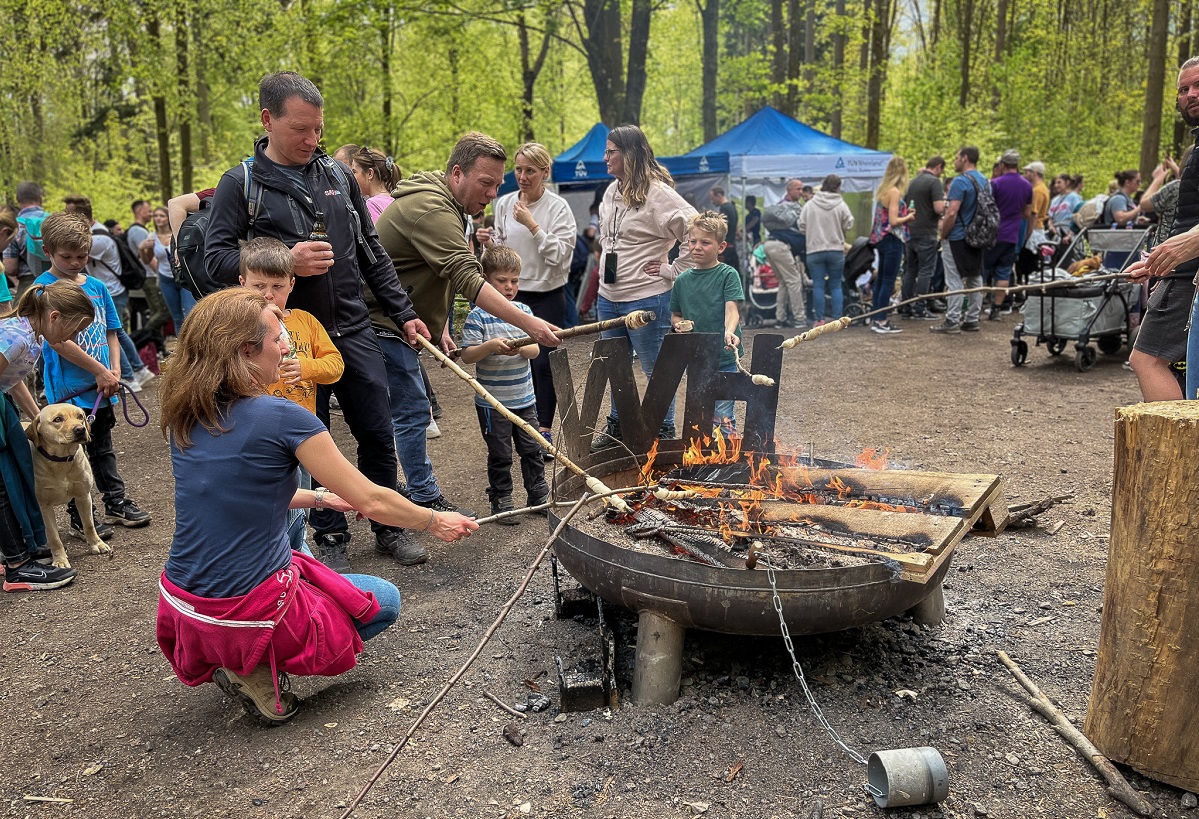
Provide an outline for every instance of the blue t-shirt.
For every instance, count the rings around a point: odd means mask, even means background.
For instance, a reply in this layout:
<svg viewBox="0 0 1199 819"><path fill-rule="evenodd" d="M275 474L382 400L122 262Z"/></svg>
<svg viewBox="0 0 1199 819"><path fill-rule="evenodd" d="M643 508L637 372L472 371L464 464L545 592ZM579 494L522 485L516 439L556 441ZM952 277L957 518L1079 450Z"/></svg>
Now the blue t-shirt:
<svg viewBox="0 0 1199 819"><path fill-rule="evenodd" d="M520 409L533 405L535 401L529 360L520 355L491 354L476 363L476 379L507 409ZM471 310L464 324L462 332L462 347L476 346L495 338L519 338L526 335L522 330L492 315L481 308L476 307ZM522 303L513 301L513 305L527 314L532 315L531 309ZM485 400L475 395L476 406L490 406Z"/></svg>
<svg viewBox="0 0 1199 819"><path fill-rule="evenodd" d="M960 201L961 205L955 223L948 236L949 241L964 240L967 225L973 220L977 202L977 190L969 177L972 177L979 189L989 184L982 174L975 169L955 177L950 184L947 195L947 201Z"/></svg>
<svg viewBox="0 0 1199 819"><path fill-rule="evenodd" d="M89 411L95 404L97 396L95 375L58 355L47 343L43 342L43 351L45 390L48 403L61 402L66 396L81 390L87 390L76 397L64 400ZM121 327L121 321L110 293L104 283L88 275L81 287L91 299L96 310L96 319L73 339L86 353L107 368L110 364L109 348L106 334ZM48 271L37 278L34 284L51 284L61 279ZM109 398L109 404L115 404L118 399L115 395Z"/></svg>
<svg viewBox="0 0 1199 819"><path fill-rule="evenodd" d="M198 424L191 432L192 446L181 450L172 438L171 454L175 488L176 527L165 570L168 579L185 590L202 597L223 598L245 595L272 573L290 564L291 552L287 535L288 508L298 486L296 449L303 442L327 429L310 411L287 400L269 395L237 400L225 412L219 424L228 431L214 435Z"/></svg>

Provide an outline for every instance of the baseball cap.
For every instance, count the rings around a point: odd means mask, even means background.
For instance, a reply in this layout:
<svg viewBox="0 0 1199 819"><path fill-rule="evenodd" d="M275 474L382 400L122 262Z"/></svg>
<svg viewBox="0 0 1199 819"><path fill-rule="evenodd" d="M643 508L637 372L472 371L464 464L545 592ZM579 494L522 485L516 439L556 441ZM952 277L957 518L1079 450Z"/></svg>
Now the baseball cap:
<svg viewBox="0 0 1199 819"><path fill-rule="evenodd" d="M1000 157L1000 163L1006 166L1013 167L1017 167L1019 164L1020 156L1018 152L1014 150L1007 150Z"/></svg>
<svg viewBox="0 0 1199 819"><path fill-rule="evenodd" d="M1027 164L1022 170L1027 171L1031 171L1042 176L1045 176L1045 164L1039 161L1034 161Z"/></svg>

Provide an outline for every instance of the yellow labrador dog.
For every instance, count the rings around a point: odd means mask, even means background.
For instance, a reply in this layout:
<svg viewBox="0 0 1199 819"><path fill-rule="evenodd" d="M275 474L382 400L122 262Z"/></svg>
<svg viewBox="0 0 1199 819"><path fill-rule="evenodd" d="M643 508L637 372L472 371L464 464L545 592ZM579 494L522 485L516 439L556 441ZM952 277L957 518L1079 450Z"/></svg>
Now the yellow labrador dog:
<svg viewBox="0 0 1199 819"><path fill-rule="evenodd" d="M91 438L85 410L70 404L57 403L45 406L27 429L33 457L35 492L41 511L54 566L62 568L70 567L58 530L55 507L74 499L83 525L88 554L112 554L112 548L104 542L96 532L92 510L93 475L82 445Z"/></svg>

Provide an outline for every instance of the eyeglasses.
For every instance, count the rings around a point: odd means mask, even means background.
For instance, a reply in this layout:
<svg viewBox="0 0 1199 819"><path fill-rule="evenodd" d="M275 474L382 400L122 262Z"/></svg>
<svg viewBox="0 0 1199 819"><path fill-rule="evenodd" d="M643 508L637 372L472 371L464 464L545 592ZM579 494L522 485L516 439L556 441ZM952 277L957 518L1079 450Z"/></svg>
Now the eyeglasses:
<svg viewBox="0 0 1199 819"><path fill-rule="evenodd" d="M621 153L620 149L606 149L603 154L604 159L608 159L612 155Z"/></svg>

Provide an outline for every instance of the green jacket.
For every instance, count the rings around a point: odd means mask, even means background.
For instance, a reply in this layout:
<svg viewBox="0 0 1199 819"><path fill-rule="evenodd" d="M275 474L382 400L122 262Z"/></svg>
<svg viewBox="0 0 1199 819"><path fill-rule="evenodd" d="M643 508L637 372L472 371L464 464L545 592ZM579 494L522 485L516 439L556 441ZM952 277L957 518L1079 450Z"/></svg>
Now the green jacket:
<svg viewBox="0 0 1199 819"><path fill-rule="evenodd" d="M401 182L393 192L394 200L375 223L381 244L392 260L402 288L407 292L416 312L431 332L435 343L439 340L451 311L455 292L474 303L483 285L482 268L466 241L466 215L446 185L444 171L416 173ZM372 304L372 323L378 330L398 332L398 328Z"/></svg>

